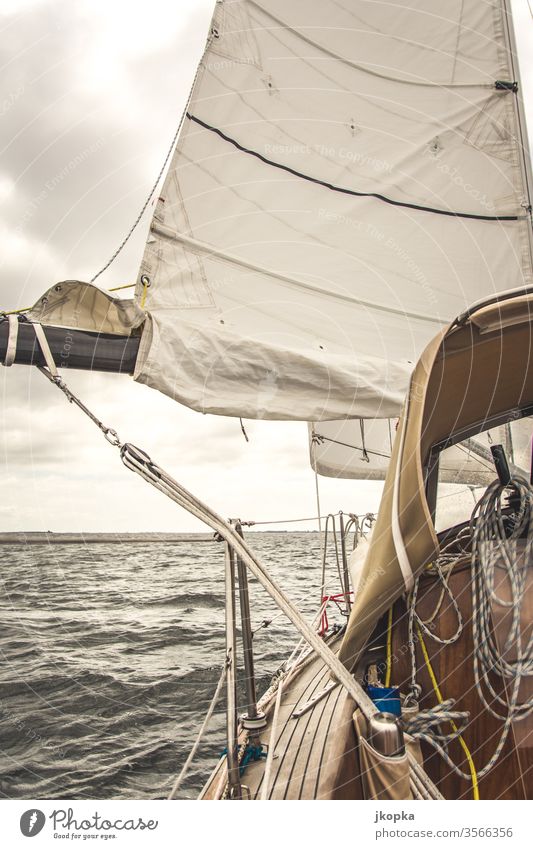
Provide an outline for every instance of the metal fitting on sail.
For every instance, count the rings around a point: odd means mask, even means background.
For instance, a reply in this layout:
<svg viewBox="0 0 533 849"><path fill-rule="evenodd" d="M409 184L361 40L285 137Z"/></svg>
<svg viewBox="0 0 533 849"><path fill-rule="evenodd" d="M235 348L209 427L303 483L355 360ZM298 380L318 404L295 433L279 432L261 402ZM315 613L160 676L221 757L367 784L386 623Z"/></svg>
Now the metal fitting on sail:
<svg viewBox="0 0 533 849"><path fill-rule="evenodd" d="M510 91L517 94L519 86L517 81L508 81L496 80L495 83L495 89L502 91Z"/></svg>
<svg viewBox="0 0 533 849"><path fill-rule="evenodd" d="M141 309L144 309L146 302L148 290L151 286L151 282L150 277L146 274L141 274L140 280L142 287L142 293L140 301L140 305Z"/></svg>

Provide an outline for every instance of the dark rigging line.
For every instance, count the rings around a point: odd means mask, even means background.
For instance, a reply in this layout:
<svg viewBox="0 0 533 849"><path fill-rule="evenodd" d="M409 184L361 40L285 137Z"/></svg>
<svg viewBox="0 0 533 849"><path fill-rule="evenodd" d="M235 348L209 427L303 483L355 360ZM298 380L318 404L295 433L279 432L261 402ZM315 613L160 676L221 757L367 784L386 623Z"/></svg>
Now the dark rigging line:
<svg viewBox="0 0 533 849"><path fill-rule="evenodd" d="M318 444L325 440L325 441L329 442L361 452L365 449L361 446L358 446L340 441L315 432L315 437ZM388 459L390 459L390 455L383 453L370 449L366 449L367 454L371 454Z"/></svg>

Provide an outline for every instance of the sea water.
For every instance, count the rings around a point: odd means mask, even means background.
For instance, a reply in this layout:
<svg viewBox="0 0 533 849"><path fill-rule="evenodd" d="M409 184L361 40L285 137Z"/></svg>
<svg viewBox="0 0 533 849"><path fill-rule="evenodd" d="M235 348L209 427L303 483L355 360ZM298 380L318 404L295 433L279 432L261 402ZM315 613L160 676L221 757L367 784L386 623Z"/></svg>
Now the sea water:
<svg viewBox="0 0 533 849"><path fill-rule="evenodd" d="M179 543L144 543L0 546L0 576L3 582L0 603L0 794L2 798L123 799L165 798L192 745L219 678L225 652L224 619L224 545L213 541L190 541ZM320 602L321 545L318 533L249 533L248 538L273 576L309 620L316 613ZM295 630L252 577L250 584L258 692L266 690L273 674L299 640ZM225 712L222 700L182 790L183 797L195 798L224 747ZM338 590L333 566L330 589ZM273 620L268 627L260 627L263 620Z"/></svg>

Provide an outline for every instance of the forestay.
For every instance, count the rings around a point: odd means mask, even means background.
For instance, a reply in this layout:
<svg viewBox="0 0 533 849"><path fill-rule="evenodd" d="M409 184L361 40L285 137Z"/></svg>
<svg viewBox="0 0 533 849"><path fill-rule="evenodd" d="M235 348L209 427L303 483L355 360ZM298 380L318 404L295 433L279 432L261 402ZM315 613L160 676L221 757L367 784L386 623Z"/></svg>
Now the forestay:
<svg viewBox="0 0 533 849"><path fill-rule="evenodd" d="M237 0L217 4L208 41L167 177L154 215L135 296L148 313L135 378L200 411L236 416L317 421L358 417L389 417L398 415L413 363L436 331L471 302L488 293L532 283L524 170L517 129L516 73L511 64L505 6L501 0L413 0L409 3L342 0Z"/></svg>

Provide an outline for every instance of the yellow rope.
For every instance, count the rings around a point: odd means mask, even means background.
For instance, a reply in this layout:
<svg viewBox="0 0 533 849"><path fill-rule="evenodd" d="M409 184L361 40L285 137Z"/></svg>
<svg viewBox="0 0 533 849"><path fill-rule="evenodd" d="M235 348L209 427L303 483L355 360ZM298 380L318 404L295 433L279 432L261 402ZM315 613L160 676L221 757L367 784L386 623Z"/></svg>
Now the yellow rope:
<svg viewBox="0 0 533 849"><path fill-rule="evenodd" d="M389 687L390 685L392 669L392 633L393 611L393 607L392 605L388 612L387 634L386 647L386 666L385 687Z"/></svg>
<svg viewBox="0 0 533 849"><path fill-rule="evenodd" d="M23 308L16 310L7 311L1 310L0 313L3 315L9 315L20 314L26 312L32 308L30 307L26 307L28 308Z"/></svg>
<svg viewBox="0 0 533 849"><path fill-rule="evenodd" d="M140 308L143 309L145 305L148 288L148 283L144 282L143 285L142 298L141 296Z"/></svg>
<svg viewBox="0 0 533 849"><path fill-rule="evenodd" d="M419 625L417 625L417 632L426 666L428 671L433 688L439 702L441 704L444 700L439 687ZM479 800L479 792L477 774L473 759L469 749L461 734L458 739L467 759L471 775L473 796L474 800ZM454 721L450 719L450 723L455 732L458 730Z"/></svg>

